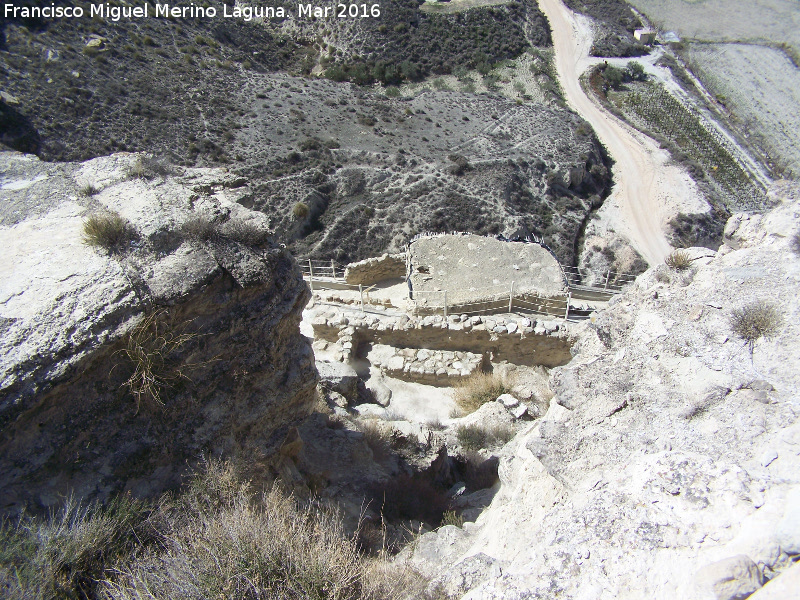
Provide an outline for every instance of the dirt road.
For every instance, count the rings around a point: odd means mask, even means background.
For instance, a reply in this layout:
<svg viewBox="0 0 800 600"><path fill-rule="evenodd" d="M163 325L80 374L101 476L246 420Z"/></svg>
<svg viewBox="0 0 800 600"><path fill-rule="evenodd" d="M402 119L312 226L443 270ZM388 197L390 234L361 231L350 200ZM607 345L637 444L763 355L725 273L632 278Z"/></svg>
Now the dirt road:
<svg viewBox="0 0 800 600"><path fill-rule="evenodd" d="M588 53L591 43L590 31L578 24L574 15L558 0L539 0L539 6L551 23L557 71L568 102L573 109L589 122L615 162L613 169L615 184L611 196L607 200L618 207L615 229L630 239L632 246L652 265L660 262L672 251L663 229L664 221L675 213L675 207L683 202L675 195L686 191L685 178L674 166L666 166L663 154L652 140L627 126L587 97L580 85L579 76L590 64Z"/></svg>

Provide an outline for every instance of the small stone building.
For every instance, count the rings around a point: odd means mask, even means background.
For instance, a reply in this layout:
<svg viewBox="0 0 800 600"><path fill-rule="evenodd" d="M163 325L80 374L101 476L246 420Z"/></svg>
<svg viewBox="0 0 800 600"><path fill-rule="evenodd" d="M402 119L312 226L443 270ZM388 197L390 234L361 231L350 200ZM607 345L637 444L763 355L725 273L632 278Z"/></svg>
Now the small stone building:
<svg viewBox="0 0 800 600"><path fill-rule="evenodd" d="M650 29L636 29L634 32L634 38L638 41L644 44L648 45L652 45L655 41L656 36L656 32Z"/></svg>

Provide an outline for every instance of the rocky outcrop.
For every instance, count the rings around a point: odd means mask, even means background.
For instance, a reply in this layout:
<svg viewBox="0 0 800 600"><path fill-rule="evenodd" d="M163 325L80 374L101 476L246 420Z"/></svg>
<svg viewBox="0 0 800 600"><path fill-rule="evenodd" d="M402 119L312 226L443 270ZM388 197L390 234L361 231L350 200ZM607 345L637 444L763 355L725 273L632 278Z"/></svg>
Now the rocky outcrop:
<svg viewBox="0 0 800 600"><path fill-rule="evenodd" d="M384 254L378 257L370 258L357 262L348 264L345 273L345 279L347 283L356 285L363 284L368 285L391 279L405 277L406 273L406 259L405 254Z"/></svg>
<svg viewBox="0 0 800 600"><path fill-rule="evenodd" d="M236 180L220 169L192 169L172 174L147 172L138 156L122 154L78 164L45 164L23 155L4 155L3 207L0 234L6 258L0 279L0 474L0 500L4 512L51 507L71 493L84 500L103 499L121 491L144 497L178 484L185 469L206 455L240 456L252 470L266 472L282 426L309 413L317 377L309 341L299 335L299 320L310 294L291 255L266 240L263 217L234 203ZM126 220L129 236L112 251L82 243L83 224L88 216L113 211Z"/></svg>
<svg viewBox="0 0 800 600"><path fill-rule="evenodd" d="M792 244L800 226L800 196L796 187L776 190L780 206L763 216L735 216L726 229L726 238L735 242L714 251L692 249L692 267L681 274L662 265L650 269L579 330L572 362L551 372L551 387L555 395L544 417L530 424L501 454L499 473L502 484L490 507L473 523L459 529L448 527L422 537L410 560L448 588L457 584L464 598L488 600L504 598L682 599L767 597L766 589L785 590L782 578L796 576L796 567L787 571L800 555L797 501L800 488L800 373L797 350L800 345L800 260ZM751 346L732 329L732 314L755 301L773 302L783 319L772 339L760 338Z"/></svg>

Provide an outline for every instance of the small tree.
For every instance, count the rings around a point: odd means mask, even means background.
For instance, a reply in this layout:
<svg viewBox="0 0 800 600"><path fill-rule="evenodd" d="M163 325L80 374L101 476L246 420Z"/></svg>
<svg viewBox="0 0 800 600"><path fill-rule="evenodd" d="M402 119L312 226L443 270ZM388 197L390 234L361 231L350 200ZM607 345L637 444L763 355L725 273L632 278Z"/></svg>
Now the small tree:
<svg viewBox="0 0 800 600"><path fill-rule="evenodd" d="M636 61L632 61L627 64L626 73L629 79L633 81L643 81L647 79L647 75L642 64Z"/></svg>

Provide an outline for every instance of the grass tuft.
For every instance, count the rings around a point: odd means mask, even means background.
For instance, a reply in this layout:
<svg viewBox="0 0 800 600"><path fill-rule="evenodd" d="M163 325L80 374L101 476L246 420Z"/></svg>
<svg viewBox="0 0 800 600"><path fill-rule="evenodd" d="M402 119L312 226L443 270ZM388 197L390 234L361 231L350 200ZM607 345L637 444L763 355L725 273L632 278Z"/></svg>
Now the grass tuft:
<svg viewBox="0 0 800 600"><path fill-rule="evenodd" d="M182 224L180 228L181 234L186 238L194 242L207 242L217 237L218 233L216 225L214 222L204 215L199 215L189 219Z"/></svg>
<svg viewBox="0 0 800 600"><path fill-rule="evenodd" d="M677 271L683 271L688 269L691 267L692 261L688 253L682 250L675 250L667 256L664 262L670 268Z"/></svg>
<svg viewBox="0 0 800 600"><path fill-rule="evenodd" d="M84 243L91 246L100 247L110 252L120 251L126 243L136 238L136 233L131 224L117 213L109 212L89 216L83 223L82 239Z"/></svg>
<svg viewBox="0 0 800 600"><path fill-rule="evenodd" d="M471 425L463 425L458 427L456 433L458 441L465 450L469 451L473 451L494 446L502 446L509 442L514 436L514 431L512 427L508 425L498 425L491 427L486 427L476 424Z"/></svg>

